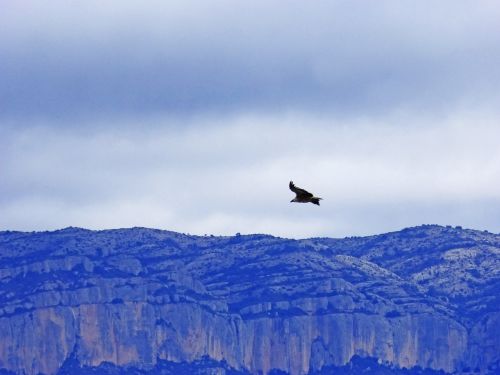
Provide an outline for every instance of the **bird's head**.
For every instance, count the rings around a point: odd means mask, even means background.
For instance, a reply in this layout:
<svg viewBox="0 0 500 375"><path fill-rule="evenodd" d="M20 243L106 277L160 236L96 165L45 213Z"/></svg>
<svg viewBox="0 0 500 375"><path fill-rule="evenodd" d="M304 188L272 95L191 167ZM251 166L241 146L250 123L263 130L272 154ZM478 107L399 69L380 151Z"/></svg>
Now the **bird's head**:
<svg viewBox="0 0 500 375"><path fill-rule="evenodd" d="M297 198L295 198L290 201L291 202L297 202L296 199Z"/></svg>

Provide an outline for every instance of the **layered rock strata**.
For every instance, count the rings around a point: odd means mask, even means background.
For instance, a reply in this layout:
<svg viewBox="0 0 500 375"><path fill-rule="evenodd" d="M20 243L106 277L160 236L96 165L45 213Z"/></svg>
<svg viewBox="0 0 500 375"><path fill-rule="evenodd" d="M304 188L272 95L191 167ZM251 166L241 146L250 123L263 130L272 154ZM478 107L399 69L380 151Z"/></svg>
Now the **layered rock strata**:
<svg viewBox="0 0 500 375"><path fill-rule="evenodd" d="M466 371L494 373L500 361L500 236L491 233L437 226L423 226L377 236L356 238L291 240L262 235L225 237L195 236L142 228L100 231L71 228L53 232L0 232L0 369L27 374L56 374L70 358L83 367L96 367L106 363L123 368L153 369L161 361L194 363L204 358L224 363L237 371L266 374L275 368L294 375L312 373L328 367L345 365L354 357L373 357L386 366L410 368L416 366L449 372Z"/></svg>

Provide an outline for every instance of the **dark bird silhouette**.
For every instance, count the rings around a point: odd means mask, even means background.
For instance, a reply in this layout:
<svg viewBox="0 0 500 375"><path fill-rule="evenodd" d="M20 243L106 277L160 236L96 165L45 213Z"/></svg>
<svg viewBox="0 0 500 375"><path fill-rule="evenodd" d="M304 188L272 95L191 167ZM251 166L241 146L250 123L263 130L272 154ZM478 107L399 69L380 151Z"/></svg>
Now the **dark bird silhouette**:
<svg viewBox="0 0 500 375"><path fill-rule="evenodd" d="M319 201L323 198L315 197L309 192L303 189L296 187L292 181L290 181L289 186L290 190L294 192L297 196L289 202L306 203L310 203L308 202L315 204L319 206L320 205Z"/></svg>

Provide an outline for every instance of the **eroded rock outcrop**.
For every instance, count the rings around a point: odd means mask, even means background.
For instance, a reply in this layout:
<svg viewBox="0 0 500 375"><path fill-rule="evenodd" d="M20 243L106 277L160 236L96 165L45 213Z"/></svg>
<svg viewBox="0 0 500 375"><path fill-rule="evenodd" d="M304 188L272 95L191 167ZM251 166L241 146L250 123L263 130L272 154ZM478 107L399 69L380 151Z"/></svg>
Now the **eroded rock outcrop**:
<svg viewBox="0 0 500 375"><path fill-rule="evenodd" d="M91 231L75 228L39 233L0 232L0 369L29 374L56 374L70 358L80 366L95 367L107 363L124 368L152 369L162 361L192 363L209 358L237 371L255 373L279 369L294 375L312 373L328 367L345 365L354 357L371 357L388 366L429 368L449 372L467 370L493 374L500 359L500 292L500 236L482 232L434 226L425 226L378 236L337 240L329 239L289 240L260 235L225 237L199 237L142 228L105 231Z"/></svg>

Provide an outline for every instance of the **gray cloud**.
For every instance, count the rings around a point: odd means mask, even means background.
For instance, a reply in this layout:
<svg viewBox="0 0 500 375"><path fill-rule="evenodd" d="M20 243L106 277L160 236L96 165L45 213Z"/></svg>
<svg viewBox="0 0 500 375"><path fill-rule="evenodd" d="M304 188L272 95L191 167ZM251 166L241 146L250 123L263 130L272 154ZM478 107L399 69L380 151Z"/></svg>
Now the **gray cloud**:
<svg viewBox="0 0 500 375"><path fill-rule="evenodd" d="M200 2L151 2L146 5L135 2L73 2L55 1L50 4L31 2L19 4L8 2L0 17L0 65L0 119L34 118L65 119L88 118L104 116L189 115L196 113L258 112L269 113L291 110L331 112L350 116L360 113L374 115L396 110L431 111L445 112L459 105L494 107L499 100L497 88L500 82L500 27L498 23L500 8L496 2L484 1L479 4L445 1L440 3L383 1L374 3L337 1L308 4L301 2L254 2L246 4L226 1Z"/></svg>
<svg viewBox="0 0 500 375"><path fill-rule="evenodd" d="M115 2L54 0L48 3L3 1L0 22L0 229L45 230L72 225L93 228L148 226L188 232L222 234L261 232L290 237L335 236L377 233L425 223L461 225L498 232L500 201L499 104L500 64L500 7L496 1L465 2L387 1L277 2L187 1ZM325 198L321 206L290 204L289 179Z"/></svg>

